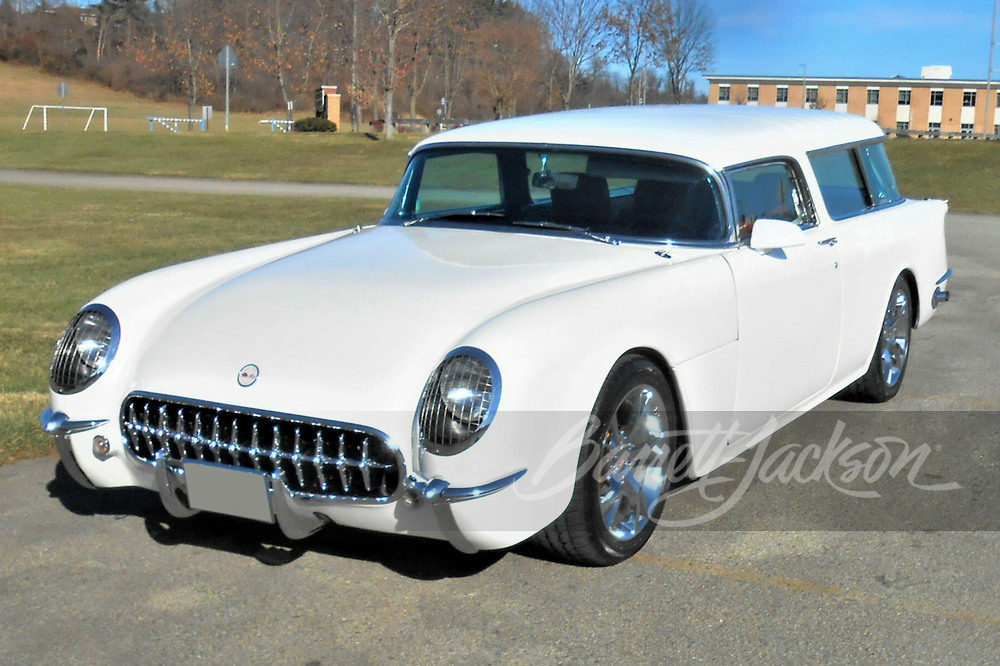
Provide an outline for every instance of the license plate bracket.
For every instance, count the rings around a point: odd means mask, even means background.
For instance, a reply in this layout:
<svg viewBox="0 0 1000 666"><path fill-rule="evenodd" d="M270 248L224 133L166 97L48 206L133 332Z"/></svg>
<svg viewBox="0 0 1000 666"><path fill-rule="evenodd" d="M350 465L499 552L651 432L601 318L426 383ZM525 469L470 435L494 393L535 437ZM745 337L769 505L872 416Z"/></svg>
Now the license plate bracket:
<svg viewBox="0 0 1000 666"><path fill-rule="evenodd" d="M199 461L184 461L184 475L186 480L188 500L190 508L245 518L267 523L274 523L274 517L270 502L268 481L265 473L254 470L248 470Z"/></svg>

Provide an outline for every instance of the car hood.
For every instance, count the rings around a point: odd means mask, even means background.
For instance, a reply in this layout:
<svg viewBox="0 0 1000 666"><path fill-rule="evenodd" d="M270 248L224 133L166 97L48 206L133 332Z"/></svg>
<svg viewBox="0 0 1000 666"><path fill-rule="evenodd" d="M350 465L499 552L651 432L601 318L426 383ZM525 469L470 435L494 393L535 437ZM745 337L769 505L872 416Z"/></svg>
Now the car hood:
<svg viewBox="0 0 1000 666"><path fill-rule="evenodd" d="M413 410L426 379L437 363L472 331L495 316L530 300L589 283L667 263L647 247L603 244L589 239L463 229L373 227L288 256L225 281L178 312L149 344L137 371L136 388L147 391L240 405L267 405L268 409L332 417L359 410ZM247 363L259 367L259 378L252 387L240 387L236 376Z"/></svg>

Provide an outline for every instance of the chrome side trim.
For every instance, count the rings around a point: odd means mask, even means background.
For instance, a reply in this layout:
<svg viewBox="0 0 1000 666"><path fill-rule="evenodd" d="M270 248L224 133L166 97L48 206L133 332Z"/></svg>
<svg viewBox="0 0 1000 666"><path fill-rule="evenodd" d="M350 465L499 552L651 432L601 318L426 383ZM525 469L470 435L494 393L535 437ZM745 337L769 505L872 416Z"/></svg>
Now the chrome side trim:
<svg viewBox="0 0 1000 666"><path fill-rule="evenodd" d="M76 421L70 421L69 416L61 412L53 412L52 408L47 408L42 414L40 418L41 425L44 431L51 434L55 434L60 432L70 434L87 431L101 426L108 423L108 419L99 419Z"/></svg>

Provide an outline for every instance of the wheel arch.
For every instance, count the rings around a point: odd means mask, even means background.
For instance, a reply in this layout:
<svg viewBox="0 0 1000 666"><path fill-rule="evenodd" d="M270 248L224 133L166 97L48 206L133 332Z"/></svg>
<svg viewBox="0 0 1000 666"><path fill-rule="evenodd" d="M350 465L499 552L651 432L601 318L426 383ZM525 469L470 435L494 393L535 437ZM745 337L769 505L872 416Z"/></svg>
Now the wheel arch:
<svg viewBox="0 0 1000 666"><path fill-rule="evenodd" d="M686 435L688 424L687 414L682 390L672 366L666 357L659 351L651 347L635 347L623 353L616 361L608 371L608 377L615 367L625 358L629 356L638 356L644 358L654 364L662 372L672 391L677 414L680 421L678 430L681 434L681 446L689 443Z"/></svg>
<svg viewBox="0 0 1000 666"><path fill-rule="evenodd" d="M909 268L904 268L899 274L905 281L910 291L911 299L911 328L917 328L920 317L921 308L920 297L915 276Z"/></svg>

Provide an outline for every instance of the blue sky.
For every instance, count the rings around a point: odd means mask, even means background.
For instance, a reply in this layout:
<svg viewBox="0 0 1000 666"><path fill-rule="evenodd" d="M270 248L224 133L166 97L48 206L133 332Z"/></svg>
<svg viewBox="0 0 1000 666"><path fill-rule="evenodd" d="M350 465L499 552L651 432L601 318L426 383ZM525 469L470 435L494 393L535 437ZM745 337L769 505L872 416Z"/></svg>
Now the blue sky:
<svg viewBox="0 0 1000 666"><path fill-rule="evenodd" d="M703 0L712 8L716 19L716 61L708 73L730 75L802 75L804 63L810 76L919 77L922 65L952 65L955 78L986 79L994 0L932 0L882 1L838 0L831 2L812 0ZM1000 74L997 70L1000 52L997 47L994 57L994 81ZM697 82L699 89L707 89L707 83L702 79Z"/></svg>

